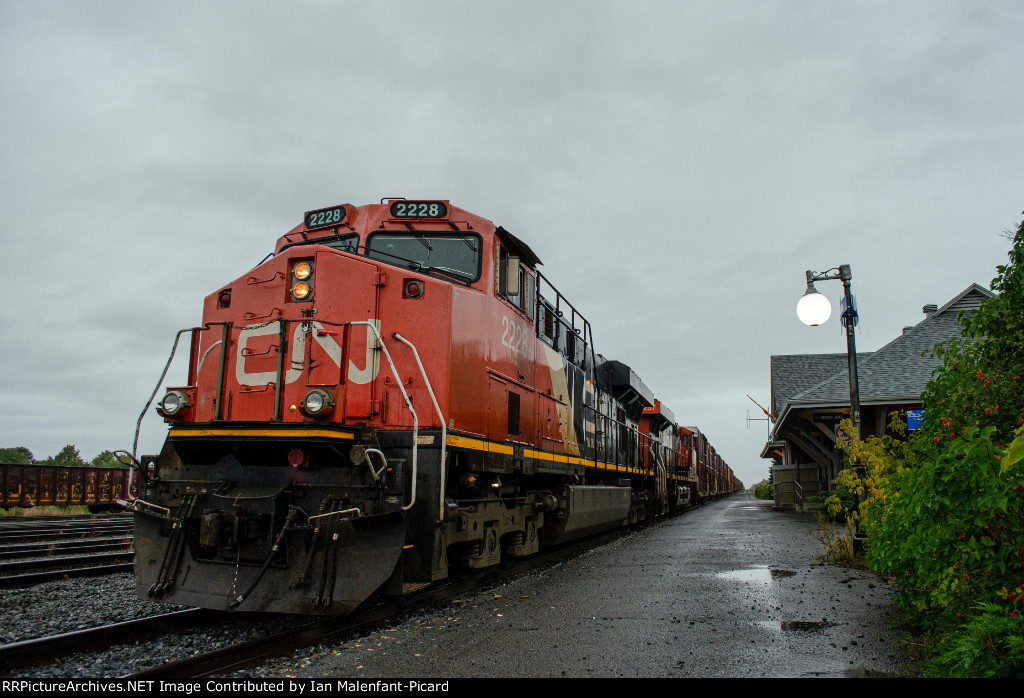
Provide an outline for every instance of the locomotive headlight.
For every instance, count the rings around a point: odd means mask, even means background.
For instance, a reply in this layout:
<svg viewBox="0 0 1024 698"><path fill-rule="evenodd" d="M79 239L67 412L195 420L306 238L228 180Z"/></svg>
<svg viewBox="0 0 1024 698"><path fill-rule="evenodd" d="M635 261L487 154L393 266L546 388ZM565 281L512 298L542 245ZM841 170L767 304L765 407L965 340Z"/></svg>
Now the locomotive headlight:
<svg viewBox="0 0 1024 698"><path fill-rule="evenodd" d="M311 266L308 262L300 262L294 267L293 272L295 279L304 280L310 277L312 271Z"/></svg>
<svg viewBox="0 0 1024 698"><path fill-rule="evenodd" d="M303 299L309 296L311 290L309 284L303 281L300 281L293 286L292 291L293 296L297 299Z"/></svg>
<svg viewBox="0 0 1024 698"><path fill-rule="evenodd" d="M191 405L187 395L179 391L170 390L166 394L161 402L161 409L164 415L168 417L176 417L185 413Z"/></svg>
<svg viewBox="0 0 1024 698"><path fill-rule="evenodd" d="M310 416L315 418L322 417L328 414L333 410L334 402L329 393L321 389L313 389L308 392L300 404L305 412Z"/></svg>

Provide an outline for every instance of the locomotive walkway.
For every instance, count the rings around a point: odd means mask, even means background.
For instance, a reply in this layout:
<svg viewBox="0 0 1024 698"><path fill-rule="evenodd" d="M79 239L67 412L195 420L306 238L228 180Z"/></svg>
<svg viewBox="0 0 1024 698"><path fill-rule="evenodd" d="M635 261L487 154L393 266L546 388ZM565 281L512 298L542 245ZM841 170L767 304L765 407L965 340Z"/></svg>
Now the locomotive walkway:
<svg viewBox="0 0 1024 698"><path fill-rule="evenodd" d="M591 551L579 557L397 625L335 647L306 650L299 659L281 660L259 670L256 675L347 678L574 677L765 677L910 675L912 665L896 648L901 633L891 627L898 617L889 588L870 571L815 564L821 546L814 535L820 526L807 515L773 512L769 503L744 495L717 502Z"/></svg>

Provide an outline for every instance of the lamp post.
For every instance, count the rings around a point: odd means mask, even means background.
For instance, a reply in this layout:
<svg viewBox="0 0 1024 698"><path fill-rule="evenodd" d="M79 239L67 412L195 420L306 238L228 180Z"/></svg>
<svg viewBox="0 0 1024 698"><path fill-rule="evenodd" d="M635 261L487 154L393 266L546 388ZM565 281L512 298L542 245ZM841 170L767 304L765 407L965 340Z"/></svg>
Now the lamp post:
<svg viewBox="0 0 1024 698"><path fill-rule="evenodd" d="M831 315L831 307L827 299L814 289L813 282L837 279L842 281L844 289L844 300L841 319L846 331L848 356L848 370L850 390L850 415L856 437L860 437L860 416L859 389L854 330L858 318L851 292L852 273L849 265L842 265L824 272L806 271L807 288L797 307L797 314L804 323L810 326L822 325ZM851 543L854 551L863 550L865 535L859 528L859 519L856 519ZM866 470L863 463L857 461L852 464L858 477L863 484L866 476ZM858 499L858 513L860 503L864 501L865 493L862 487Z"/></svg>
<svg viewBox="0 0 1024 698"><path fill-rule="evenodd" d="M806 271L807 290L797 305L797 313L801 321L810 326L821 325L829 319L831 312L831 306L828 300L813 287L814 282L819 281L839 279L843 282L845 300L841 319L846 331L848 355L848 370L850 390L850 413L855 432L859 439L861 422L854 328L857 320L857 313L854 307L851 291L852 272L848 264L822 272Z"/></svg>

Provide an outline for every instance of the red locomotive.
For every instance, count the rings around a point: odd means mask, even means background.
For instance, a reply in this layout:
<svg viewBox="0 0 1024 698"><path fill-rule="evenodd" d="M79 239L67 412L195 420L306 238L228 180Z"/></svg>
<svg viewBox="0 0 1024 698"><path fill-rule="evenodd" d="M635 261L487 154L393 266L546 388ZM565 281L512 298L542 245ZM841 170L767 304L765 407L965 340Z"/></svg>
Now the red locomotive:
<svg viewBox="0 0 1024 698"><path fill-rule="evenodd" d="M644 520L738 487L701 434L702 451L688 441L697 433L683 428L627 365L595 354L590 325L538 270L540 260L524 242L489 221L442 201L390 200L370 206L340 205L308 212L303 223L279 239L272 258L205 298L203 325L192 330L187 385L168 389L158 409L171 427L155 468L145 473L135 508L135 570L140 595L180 604L247 610L310 613L348 613L376 591L396 594L446 578L453 569L481 568L595 531Z"/></svg>

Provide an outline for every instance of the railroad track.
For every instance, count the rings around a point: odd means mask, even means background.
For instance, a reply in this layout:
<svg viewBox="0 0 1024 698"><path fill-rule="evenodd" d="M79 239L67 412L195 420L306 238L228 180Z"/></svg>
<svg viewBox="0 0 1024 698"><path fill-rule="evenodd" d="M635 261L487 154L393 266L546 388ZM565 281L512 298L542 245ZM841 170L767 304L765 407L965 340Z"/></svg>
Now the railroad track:
<svg viewBox="0 0 1024 698"><path fill-rule="evenodd" d="M132 517L126 514L93 515L46 516L6 516L0 517L0 540L6 537L8 532L21 531L48 531L66 529L82 529L99 526L131 527Z"/></svg>
<svg viewBox="0 0 1024 698"><path fill-rule="evenodd" d="M197 678L227 674L256 665L312 645L340 640L395 621L399 617L410 612L445 604L471 593L541 567L546 567L630 533L628 529L612 531L583 541L578 541L509 565L487 570L470 578L427 588L400 598L366 605L348 617L275 616L191 609L50 637L23 641L0 647L0 667L5 675L17 675L10 672L76 655L106 653L110 658L108 665L123 668L127 665L121 661L127 645L149 642L162 636L176 634L169 645L207 648L213 644L208 639L188 641L189 633L208 633L211 627L219 630L221 641L226 634L258 637L241 641L230 640L225 647L212 651L193 650L194 655L171 662L162 653L154 666L127 675L130 679ZM74 661L91 666L94 661L83 657ZM233 623L236 628L248 629L225 632Z"/></svg>
<svg viewBox="0 0 1024 698"><path fill-rule="evenodd" d="M56 635L0 645L0 668L8 672L18 668L42 664L69 655L82 652L94 652L128 642L145 641L159 635L188 629L217 616L218 612L193 608Z"/></svg>
<svg viewBox="0 0 1024 698"><path fill-rule="evenodd" d="M6 517L0 520L0 587L25 586L67 577L92 576L132 570L133 554L131 532L132 518L122 515L106 516L28 517Z"/></svg>
<svg viewBox="0 0 1024 698"><path fill-rule="evenodd" d="M319 618L288 630L172 662L168 662L127 676L131 680L148 679L201 678L231 673L312 645L335 640L392 622L398 617L412 611L448 603L465 595L539 568L548 566L572 557L583 551L626 535L631 531L617 530L581 541L572 542L558 548L509 565L484 571L466 580L452 581L440 586L426 588L402 598L362 607L349 616Z"/></svg>
<svg viewBox="0 0 1024 698"><path fill-rule="evenodd" d="M72 516L50 519L42 519L37 521L35 517L0 517L0 543L28 538L35 536L67 537L71 535L89 535L95 532L131 530L132 520L130 516L121 515L82 517Z"/></svg>
<svg viewBox="0 0 1024 698"><path fill-rule="evenodd" d="M83 541L79 539L32 543L24 543L5 545L0 550L0 563L15 559L39 557L52 557L60 555L67 555L116 552L131 547L133 538L129 535L91 539Z"/></svg>

